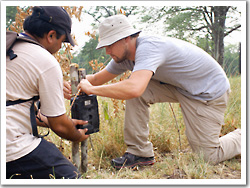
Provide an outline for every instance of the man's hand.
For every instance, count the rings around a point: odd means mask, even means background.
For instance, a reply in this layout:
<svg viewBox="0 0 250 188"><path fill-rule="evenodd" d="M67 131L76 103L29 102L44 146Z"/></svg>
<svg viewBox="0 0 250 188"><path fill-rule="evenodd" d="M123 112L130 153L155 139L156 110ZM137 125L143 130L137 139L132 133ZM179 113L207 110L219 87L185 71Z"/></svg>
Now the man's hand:
<svg viewBox="0 0 250 188"><path fill-rule="evenodd" d="M82 137L77 141L80 142L86 140L89 136L90 135L85 135L85 133L89 130L86 128L84 129L79 129L77 130L81 133ZM85 125L89 122L88 121L73 119L72 118L73 123L75 126L80 125Z"/></svg>
<svg viewBox="0 0 250 188"><path fill-rule="evenodd" d="M80 83L79 82L77 89L79 89L77 90L82 89L80 90L88 95L92 94L90 91L90 90L92 86L90 82L86 79L82 79Z"/></svg>
<svg viewBox="0 0 250 188"><path fill-rule="evenodd" d="M87 128L83 129L78 129L78 130L82 135L81 139L77 141L80 142L81 142L85 140L89 137L89 135L85 135L85 133L89 130Z"/></svg>
<svg viewBox="0 0 250 188"><path fill-rule="evenodd" d="M63 82L64 87L63 88L64 98L70 100L71 98L71 94L72 94L70 82L64 81Z"/></svg>

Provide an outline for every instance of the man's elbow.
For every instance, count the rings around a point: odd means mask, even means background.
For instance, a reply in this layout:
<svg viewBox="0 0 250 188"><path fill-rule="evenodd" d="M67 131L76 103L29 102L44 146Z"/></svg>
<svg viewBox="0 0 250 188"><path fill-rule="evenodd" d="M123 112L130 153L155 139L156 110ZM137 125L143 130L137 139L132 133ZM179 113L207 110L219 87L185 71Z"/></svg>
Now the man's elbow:
<svg viewBox="0 0 250 188"><path fill-rule="evenodd" d="M136 88L135 88L131 90L130 91L130 96L129 94L130 98L137 98L141 96L144 92L144 90Z"/></svg>

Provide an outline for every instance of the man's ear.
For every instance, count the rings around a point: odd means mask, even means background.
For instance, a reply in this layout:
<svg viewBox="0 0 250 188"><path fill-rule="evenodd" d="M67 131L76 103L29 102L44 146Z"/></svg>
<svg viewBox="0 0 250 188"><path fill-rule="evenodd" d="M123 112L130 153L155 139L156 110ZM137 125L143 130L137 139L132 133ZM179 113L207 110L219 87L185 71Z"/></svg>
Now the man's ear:
<svg viewBox="0 0 250 188"><path fill-rule="evenodd" d="M49 31L46 37L48 42L51 44L56 36L56 31L54 30L50 30L52 31Z"/></svg>

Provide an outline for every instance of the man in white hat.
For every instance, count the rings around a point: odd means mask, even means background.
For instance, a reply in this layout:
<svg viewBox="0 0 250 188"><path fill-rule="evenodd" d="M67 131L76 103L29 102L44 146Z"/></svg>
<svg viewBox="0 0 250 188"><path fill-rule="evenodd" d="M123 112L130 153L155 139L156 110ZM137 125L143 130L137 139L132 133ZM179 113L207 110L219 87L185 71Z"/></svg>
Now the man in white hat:
<svg viewBox="0 0 250 188"><path fill-rule="evenodd" d="M87 80L82 80L78 87L85 93L107 97L126 100L126 106L124 128L124 137L127 148L126 152L122 157L111 160L111 164L117 169L124 167L133 167L137 165L149 165L155 163L152 143L148 141L149 130L148 125L150 104L162 102L176 102L180 103L186 128L186 135L193 152L203 152L205 160L209 161L214 164L231 158L241 153L241 130L238 129L224 136L219 138L220 130L224 120L224 115L230 91L230 86L229 81L225 73L221 67L211 56L201 49L187 42L178 39L147 36L139 37L140 31L133 28L124 15L117 15L109 17L102 22L99 27L100 41L96 49L104 48L112 58L106 68L96 74L87 76ZM131 76L127 79L114 84L102 85L104 84L127 70L132 70Z"/></svg>

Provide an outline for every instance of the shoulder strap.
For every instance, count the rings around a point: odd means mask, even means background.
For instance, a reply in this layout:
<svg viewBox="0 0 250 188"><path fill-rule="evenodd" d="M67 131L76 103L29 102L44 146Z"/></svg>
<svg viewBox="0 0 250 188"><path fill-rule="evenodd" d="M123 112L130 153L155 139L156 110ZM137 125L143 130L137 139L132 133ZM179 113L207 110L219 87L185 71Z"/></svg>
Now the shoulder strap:
<svg viewBox="0 0 250 188"><path fill-rule="evenodd" d="M34 104L35 100L34 99L30 108L30 118L32 129L33 135L39 138L41 137L38 133L37 128L36 117L35 113L35 109Z"/></svg>
<svg viewBox="0 0 250 188"><path fill-rule="evenodd" d="M18 33L11 31L6 31L6 51L8 51L13 45L16 40L17 39Z"/></svg>
<svg viewBox="0 0 250 188"><path fill-rule="evenodd" d="M36 117L35 112L34 102L39 99L39 96L35 96L29 99L25 100L20 99L15 101L6 101L6 106L14 105L22 103L33 100L32 104L30 108L30 117L32 129L33 135L40 138L44 136L39 135L37 129ZM47 136L46 134L45 136Z"/></svg>
<svg viewBox="0 0 250 188"><path fill-rule="evenodd" d="M15 55L12 49L13 46L16 41L18 34L18 33L11 31L6 31L6 56L7 54L10 58L10 60L11 60L17 57L16 53Z"/></svg>
<svg viewBox="0 0 250 188"><path fill-rule="evenodd" d="M10 101L6 101L6 106L8 106L22 103L33 100L35 101L39 99L39 96L35 96L31 98L26 100L19 99L14 101L13 101L8 100Z"/></svg>
<svg viewBox="0 0 250 188"><path fill-rule="evenodd" d="M24 35L20 35L16 32L10 31L6 31L6 53L10 58L10 60L12 60L17 57L17 56L12 49L14 45L16 42L17 41L23 41L35 44L40 46L43 47L41 44L27 35L23 34Z"/></svg>

